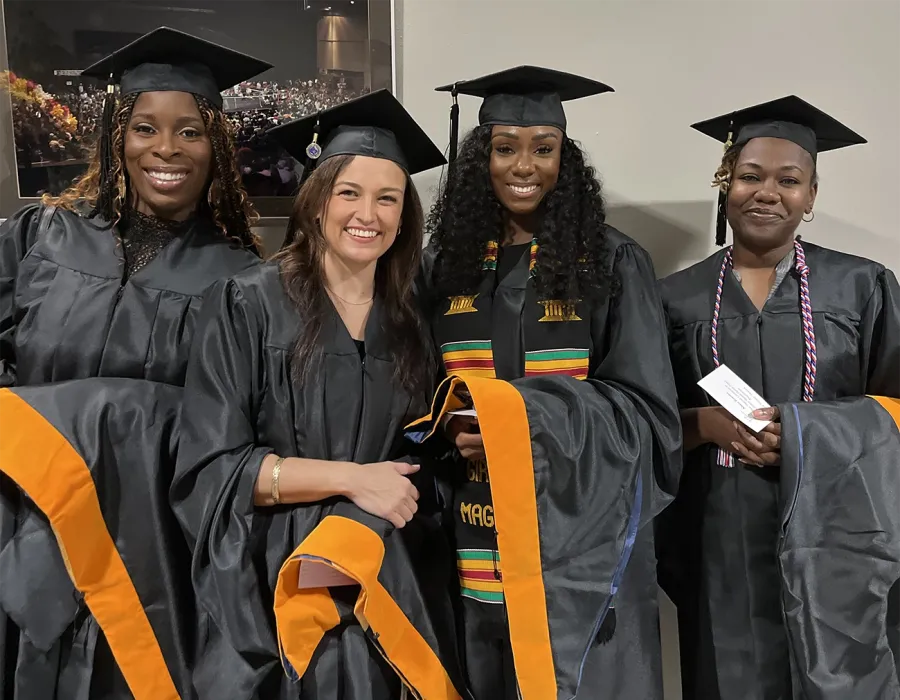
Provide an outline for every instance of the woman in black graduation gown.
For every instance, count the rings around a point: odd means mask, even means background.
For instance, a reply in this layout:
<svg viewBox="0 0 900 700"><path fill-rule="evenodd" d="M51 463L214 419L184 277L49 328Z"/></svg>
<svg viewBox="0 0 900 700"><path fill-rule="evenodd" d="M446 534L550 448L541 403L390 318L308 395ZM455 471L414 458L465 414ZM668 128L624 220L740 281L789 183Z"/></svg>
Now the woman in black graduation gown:
<svg viewBox="0 0 900 700"><path fill-rule="evenodd" d="M796 232L802 221L812 220L818 187L817 153L866 141L800 98L790 96L695 125L702 132L726 143L726 152L714 179L720 194L717 244L724 245L726 217L733 230L733 245L662 281L662 295L669 319L671 352L684 425L685 468L676 503L662 516L661 579L679 609L683 683L686 698L742 700L792 697L791 666L806 661L824 667L816 647L833 643L811 634L805 654L794 650L791 665L785 622L792 618L780 577L794 574L781 546L786 480L798 481L795 465L781 464L783 413L790 404L832 401L871 394L897 397L900 390L900 294L894 274L878 263L801 241ZM756 417L773 421L759 434L752 433L709 398L696 382L721 364L727 366L777 409L767 409ZM851 682L842 696L816 693L816 697L896 697L866 692ZM843 429L834 425L827 461L838 462ZM814 616L830 615L813 605L814 581L800 598ZM863 518L866 507L855 498L846 504L848 518ZM840 584L850 590L857 584L846 565ZM875 575L874 556L863 585L866 589ZM883 619L874 622L877 635L884 636ZM890 439L886 435L866 437L874 444ZM845 648L844 659L833 671L854 657ZM874 652L855 671L869 666ZM863 634L860 627L846 639ZM814 446L806 443L807 459Z"/></svg>
<svg viewBox="0 0 900 700"><path fill-rule="evenodd" d="M0 228L0 385L25 402L4 396L4 426L20 435L37 431L17 446L28 456L6 453L2 462L0 516L0 650L0 677L5 697L34 698L128 697L129 693L82 598L73 591L53 536L41 518L48 517L63 547L62 529L45 507L49 491L76 494L84 483L69 483L61 465L42 485L27 481L51 444L40 431L61 432L74 444L101 443L120 411L156 411L158 387L139 384L143 381L181 387L202 293L214 281L259 263L251 225L253 214L241 187L220 91L271 67L266 63L171 29L161 27L86 70L83 74L120 83L118 99L110 86L99 143L86 175L59 197L46 196L42 204L26 207ZM108 463L98 456L94 478L112 480L120 457L136 475L142 462L166 491L169 466L160 465L144 433L129 445L107 446ZM121 550L132 546L138 562L149 563L148 542L166 541L163 511L139 512L151 540L131 539L111 520L108 526ZM157 568L155 574L165 586L152 606L178 605L172 583ZM158 564L171 573L184 543L175 537L169 559ZM128 482L114 487L121 495L100 503L104 508L127 502ZM96 571L67 552L72 576ZM133 379L131 392L120 382L87 380L93 377ZM159 424L174 420L174 408L159 408ZM181 657L172 674L184 673L184 648L167 657ZM36 581L60 581L59 587L28 589ZM47 420L28 423L32 409ZM148 486L134 476L137 491ZM150 499L165 511L165 499ZM76 518L74 505L65 517Z"/></svg>
<svg viewBox="0 0 900 700"><path fill-rule="evenodd" d="M645 526L669 500L678 476L679 426L661 308L650 256L634 241L605 223L600 184L577 144L568 137L562 102L612 90L599 82L560 72L527 66L438 89L483 97L478 126L464 139L429 220L430 244L425 275L431 294L430 321L446 374L466 378L495 378L509 382L526 406L533 464L517 463L514 483L535 483L535 489L517 497L502 486L504 452L522 447L511 441L492 456L481 439L490 426L475 397L477 419L458 415L445 420L445 434L456 445L446 472L453 490L453 521L468 681L477 700L503 700L520 697L661 697L661 667L652 530ZM519 534L512 518L528 509L537 520L532 542L522 550L541 551L530 578L520 584L512 579L523 566L513 540ZM512 406L498 418L500 425L512 420ZM500 513L509 500L506 521Z"/></svg>
<svg viewBox="0 0 900 700"><path fill-rule="evenodd" d="M296 158L319 162L299 191L288 230L288 244L277 259L216 286L205 298L202 325L188 369L184 417L186 436L172 489L173 505L194 550L192 573L201 612L201 633L205 644L193 678L202 698L358 700L399 698L405 691L428 700L459 697L450 678L455 649L446 585L449 553L429 512L435 510L434 486L418 480L401 432L407 422L424 412L431 388L430 351L412 298L412 283L421 255L423 214L410 175L443 164L443 156L389 91L382 90L278 128L271 132ZM318 575L324 567L336 577L331 586Z"/></svg>

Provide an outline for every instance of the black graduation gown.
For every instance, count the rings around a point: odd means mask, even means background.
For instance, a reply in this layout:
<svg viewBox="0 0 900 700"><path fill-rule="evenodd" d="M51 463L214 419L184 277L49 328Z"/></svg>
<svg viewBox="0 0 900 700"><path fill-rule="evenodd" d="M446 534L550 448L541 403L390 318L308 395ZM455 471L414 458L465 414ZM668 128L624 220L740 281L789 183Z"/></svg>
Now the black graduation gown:
<svg viewBox="0 0 900 700"><path fill-rule="evenodd" d="M897 637L897 582L900 577L900 422L900 399L883 397L865 397L838 401L784 404L779 509L781 520L776 544L792 690L791 698L892 700L900 697Z"/></svg>
<svg viewBox="0 0 900 700"><path fill-rule="evenodd" d="M206 297L201 328L188 369L183 424L184 436L171 493L174 508L194 551L192 575L200 609L200 633L203 643L193 677L200 697L242 700L393 700L400 696L399 674L418 698L456 698L455 641L450 600L445 586L449 573L449 550L433 513L438 511L433 482L419 478L419 515L400 531L340 498L301 506L253 507L253 494L261 462L267 454L370 463L406 457L413 446L403 440L403 425L424 410L426 396L412 397L395 385L388 339L380 323L382 304L376 299L365 332L365 361L333 308L321 332L322 366L301 386L291 376L291 353L303 323L283 289L277 264L269 263L216 287ZM306 560L332 565L361 584L361 588L297 590L298 569Z"/></svg>
<svg viewBox="0 0 900 700"><path fill-rule="evenodd" d="M190 344L203 291L215 281L235 274L260 261L254 253L237 247L209 224L199 222L189 232L171 242L151 262L123 282L124 259L119 241L99 223L65 210L36 206L25 208L5 222L0 232L0 386L21 386L95 376L140 378L182 386Z"/></svg>
<svg viewBox="0 0 900 700"><path fill-rule="evenodd" d="M685 455L685 466L677 500L660 519L660 580L678 608L683 682L686 698L735 700L790 697L790 683L782 605L774 546L779 528L779 470L747 467L723 468L716 466L716 448L706 445ZM879 264L804 242L817 347L816 401L827 401L871 393L900 396L900 293L895 276ZM719 323L719 352L722 361L772 404L796 402L802 398L804 351L799 300L799 277L793 269L759 312L732 274L726 274ZM670 347L681 409L713 405L696 382L714 369L710 343L710 329L717 281L724 251L661 281L661 291L669 322Z"/></svg>
<svg viewBox="0 0 900 700"><path fill-rule="evenodd" d="M90 378L45 385L0 389L0 417L5 428L0 449L0 466L29 497L29 507L21 509L17 530L3 550L0 604L22 634L10 697L27 699L134 698L138 700L189 700L194 697L189 671L194 641L194 605L187 571L191 560L178 526L168 506L168 490L174 468L182 388L136 379Z"/></svg>
<svg viewBox="0 0 900 700"><path fill-rule="evenodd" d="M116 238L99 223L54 207L30 206L17 213L0 227L0 387L21 387L101 376L134 378L181 386L202 293L212 282L258 263L257 255L236 247L203 221L164 248L154 260L123 283L124 258ZM12 591L37 575L60 580L60 594L75 595L56 550L54 535L29 503L23 501L9 470L22 467L10 464L0 476L0 590ZM105 672L93 674L95 650L99 662L112 662L91 615L81 623L83 655L63 655L52 670L47 664L48 649L34 649L28 632L20 638L4 611L0 611L0 686L6 699L17 686L18 698L46 700L50 695L26 691L36 674L70 679L74 686L61 681L56 696L77 699L90 686L92 674L99 679ZM30 530L19 532L18 545L28 542L34 554L15 558L7 545L18 530L17 522L28 522ZM87 613L80 602L75 615L80 621ZM85 420L74 408L69 421ZM117 687L122 685L121 676L114 674ZM133 460L145 455L137 448ZM85 385L86 393L97 388Z"/></svg>
<svg viewBox="0 0 900 700"><path fill-rule="evenodd" d="M613 697L650 699L662 697L662 677L653 532L647 525L671 499L680 474L680 425L666 343L664 320L650 257L632 239L609 227L613 271L622 282L619 296L596 309L575 304L576 319L566 319L538 301L529 280L529 257L526 253L498 284L489 272L469 311L461 313L459 301L435 300L431 326L448 375L456 375L478 392L501 393L499 401L524 402L524 427L516 440L512 412L490 413L491 398L475 401L486 450L493 519L473 522L494 527L516 680L507 680L504 694L515 681L524 699ZM466 664L472 686L502 672L487 660L496 656L473 635L467 635ZM605 645L594 642L611 606L615 605L615 635ZM439 400L428 419L412 431L424 440L443 411ZM528 575L517 582L518 557L540 551ZM467 473L467 466L454 452L450 486L460 489L458 477ZM493 420L500 432L497 445L488 445ZM457 550L468 548L457 525ZM508 455L519 455L520 461L510 465ZM534 484L522 492L515 484Z"/></svg>

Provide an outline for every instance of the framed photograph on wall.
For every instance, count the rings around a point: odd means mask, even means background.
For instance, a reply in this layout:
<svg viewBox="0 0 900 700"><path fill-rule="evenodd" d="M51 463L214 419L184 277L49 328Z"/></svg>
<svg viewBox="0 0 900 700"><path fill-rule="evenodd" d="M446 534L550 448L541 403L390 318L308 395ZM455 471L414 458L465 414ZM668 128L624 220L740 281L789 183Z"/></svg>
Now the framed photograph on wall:
<svg viewBox="0 0 900 700"><path fill-rule="evenodd" d="M236 131L236 152L245 186L262 218L287 217L298 180L299 165L266 137L268 128L380 88L394 89L393 0L0 0L0 211L0 220L46 192L58 194L85 171L97 134L106 85L80 75L84 68L158 26L172 27L269 61L274 67L262 75L223 93L226 112Z"/></svg>

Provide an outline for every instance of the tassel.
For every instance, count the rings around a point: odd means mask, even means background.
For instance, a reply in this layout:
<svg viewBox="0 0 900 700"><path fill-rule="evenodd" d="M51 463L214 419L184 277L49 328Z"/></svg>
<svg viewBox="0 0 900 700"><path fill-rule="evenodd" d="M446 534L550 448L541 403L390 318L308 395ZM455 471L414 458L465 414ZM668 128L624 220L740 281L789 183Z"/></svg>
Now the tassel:
<svg viewBox="0 0 900 700"><path fill-rule="evenodd" d="M99 140L100 162L100 183L110 183L113 173L112 135L114 128L113 119L116 106L116 100L114 79L111 73L108 83L106 94L104 98ZM113 201L110 187L101 187L100 194L91 216L100 214L111 223Z"/></svg>
<svg viewBox="0 0 900 700"><path fill-rule="evenodd" d="M717 246L722 246L726 244L727 224L726 209L727 191L720 187L719 192L717 205L716 228L716 235L715 242ZM724 153L727 153L733 144L733 135L734 121L732 116L729 126L728 134L724 146Z"/></svg>
<svg viewBox="0 0 900 700"><path fill-rule="evenodd" d="M458 147L459 121L459 116L458 93L456 84L454 84L451 93L453 101L450 113L450 126L449 163L453 163L457 157Z"/></svg>
<svg viewBox="0 0 900 700"><path fill-rule="evenodd" d="M600 627L596 636L596 642L600 645L604 645L610 642L615 634L617 623L615 608L611 606L608 611Z"/></svg>
<svg viewBox="0 0 900 700"><path fill-rule="evenodd" d="M727 225L726 210L726 205L727 193L720 189L718 197L716 224L716 235L715 242L717 246L723 246L726 242Z"/></svg>

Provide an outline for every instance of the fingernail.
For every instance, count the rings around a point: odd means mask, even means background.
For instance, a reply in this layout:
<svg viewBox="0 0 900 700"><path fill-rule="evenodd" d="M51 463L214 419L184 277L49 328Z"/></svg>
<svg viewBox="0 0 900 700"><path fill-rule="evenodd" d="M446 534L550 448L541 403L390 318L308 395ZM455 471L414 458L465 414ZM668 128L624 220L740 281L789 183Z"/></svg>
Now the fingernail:
<svg viewBox="0 0 900 700"><path fill-rule="evenodd" d="M736 442L732 442L731 444L732 448L738 451L740 447L740 443Z"/></svg>

